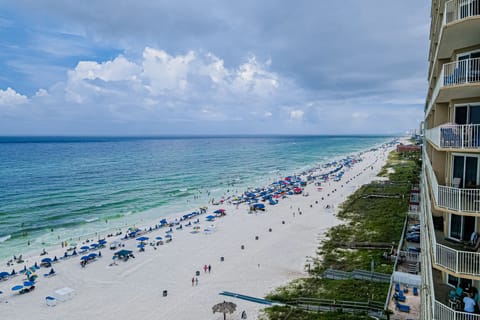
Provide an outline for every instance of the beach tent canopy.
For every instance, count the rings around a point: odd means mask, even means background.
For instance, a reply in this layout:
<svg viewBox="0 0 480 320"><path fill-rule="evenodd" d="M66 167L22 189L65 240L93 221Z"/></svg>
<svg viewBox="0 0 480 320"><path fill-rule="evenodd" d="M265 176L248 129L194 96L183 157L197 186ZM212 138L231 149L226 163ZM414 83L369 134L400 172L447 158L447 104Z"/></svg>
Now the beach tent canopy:
<svg viewBox="0 0 480 320"><path fill-rule="evenodd" d="M123 249L119 251L115 253L114 252L114 256L116 256L120 258L127 256L133 252L130 250Z"/></svg>
<svg viewBox="0 0 480 320"><path fill-rule="evenodd" d="M65 287L54 291L54 296L57 300L61 301L65 301L72 298L74 294L75 290L71 288L67 287Z"/></svg>

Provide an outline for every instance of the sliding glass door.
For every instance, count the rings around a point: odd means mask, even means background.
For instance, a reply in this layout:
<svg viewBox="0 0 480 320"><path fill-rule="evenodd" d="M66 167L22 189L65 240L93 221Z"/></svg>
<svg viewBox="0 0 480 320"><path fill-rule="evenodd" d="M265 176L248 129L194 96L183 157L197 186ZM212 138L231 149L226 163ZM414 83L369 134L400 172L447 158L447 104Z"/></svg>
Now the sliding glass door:
<svg viewBox="0 0 480 320"><path fill-rule="evenodd" d="M453 186L459 188L475 188L478 184L478 165L479 161L477 156L457 155L453 155L453 168L452 181L454 181L453 177L454 178L458 178L460 182L458 186Z"/></svg>
<svg viewBox="0 0 480 320"><path fill-rule="evenodd" d="M475 230L476 222L476 218L471 216L463 216L454 214L450 214L450 233L449 237L456 240L461 241L466 241L470 240L471 234L477 230Z"/></svg>

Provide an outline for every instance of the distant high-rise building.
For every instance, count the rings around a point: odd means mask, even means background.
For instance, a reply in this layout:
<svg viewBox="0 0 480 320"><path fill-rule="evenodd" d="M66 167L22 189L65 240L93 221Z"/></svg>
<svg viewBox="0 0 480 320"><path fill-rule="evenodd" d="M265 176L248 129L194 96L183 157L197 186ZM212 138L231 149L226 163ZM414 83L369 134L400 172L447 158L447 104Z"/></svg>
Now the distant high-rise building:
<svg viewBox="0 0 480 320"><path fill-rule="evenodd" d="M435 319L442 320L465 319L480 320L480 314L468 314L464 312L463 301L464 296L471 292L478 305L478 289L480 289L480 171L480 0L432 0L431 15L429 62L428 78L429 82L425 108L422 183L421 241L422 263L421 319Z"/></svg>

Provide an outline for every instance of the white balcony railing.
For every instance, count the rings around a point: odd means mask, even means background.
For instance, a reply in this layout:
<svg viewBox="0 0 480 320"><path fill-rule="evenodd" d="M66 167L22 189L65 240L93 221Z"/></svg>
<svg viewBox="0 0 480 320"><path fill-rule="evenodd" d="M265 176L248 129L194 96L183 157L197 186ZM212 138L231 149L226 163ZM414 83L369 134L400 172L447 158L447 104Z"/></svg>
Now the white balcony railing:
<svg viewBox="0 0 480 320"><path fill-rule="evenodd" d="M480 253L475 252L463 251L459 251L446 246L441 244L436 243L435 249L436 253L435 252L436 259L435 263L438 265L458 274L480 276Z"/></svg>
<svg viewBox="0 0 480 320"><path fill-rule="evenodd" d="M448 124L425 130L425 137L439 147L444 148L467 149L476 149L480 148L480 124L458 125L452 124Z"/></svg>
<svg viewBox="0 0 480 320"><path fill-rule="evenodd" d="M443 86L450 86L468 83L480 82L480 58L474 58L472 59L467 59L459 60L452 62L444 64L442 68L442 77L439 77L441 82L443 78Z"/></svg>
<svg viewBox="0 0 480 320"><path fill-rule="evenodd" d="M473 16L480 15L480 0L450 0L445 3L445 9L444 22L448 23Z"/></svg>
<svg viewBox="0 0 480 320"><path fill-rule="evenodd" d="M437 81L428 104L427 110L427 114L429 113L432 107L436 100L441 88L445 87L449 87L457 85L467 84L472 83L480 83L480 58L475 58L471 59L467 59L459 60L452 62L444 64L442 68L441 72Z"/></svg>
<svg viewBox="0 0 480 320"><path fill-rule="evenodd" d="M426 189L423 209L425 207L424 218L427 226L426 230L429 234L427 238L429 238L431 242L430 246L426 246L432 248L432 255L433 263L459 275L469 275L480 276L480 253L469 251L465 251L457 250L442 244L437 243L435 231L433 227L433 222L430 204L430 198L428 193L428 189ZM431 166L429 169L429 159L425 156L424 160L425 168L429 177L430 183L433 190L433 184L429 173ZM428 188L427 184L424 184L424 188Z"/></svg>
<svg viewBox="0 0 480 320"><path fill-rule="evenodd" d="M430 160L426 156L426 163L425 165L427 173L434 196L434 201L437 207L455 211L471 213L480 213L480 189L469 189L452 187L441 185L439 185L435 174L431 166Z"/></svg>
<svg viewBox="0 0 480 320"><path fill-rule="evenodd" d="M479 314L475 314L463 312L461 311L457 311L445 305L438 301L435 301L435 315L434 319L437 320L480 320L480 316Z"/></svg>

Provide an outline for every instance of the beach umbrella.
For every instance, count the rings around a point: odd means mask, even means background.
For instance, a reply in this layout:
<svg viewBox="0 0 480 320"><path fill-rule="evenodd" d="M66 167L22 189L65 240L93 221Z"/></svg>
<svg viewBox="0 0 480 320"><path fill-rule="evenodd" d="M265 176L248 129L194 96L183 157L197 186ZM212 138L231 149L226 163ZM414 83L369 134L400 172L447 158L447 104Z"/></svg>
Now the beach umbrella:
<svg viewBox="0 0 480 320"><path fill-rule="evenodd" d="M17 285L11 288L12 291L18 291L24 288L23 287L22 285Z"/></svg>
<svg viewBox="0 0 480 320"><path fill-rule="evenodd" d="M135 240L140 241L141 241L141 242L149 240L149 238L145 236L141 236L143 237L140 237Z"/></svg>
<svg viewBox="0 0 480 320"><path fill-rule="evenodd" d="M154 239L158 240L162 240L163 238L160 236L158 236Z"/></svg>
<svg viewBox="0 0 480 320"><path fill-rule="evenodd" d="M92 253L87 256L90 258L96 258L97 256L97 254L96 253Z"/></svg>
<svg viewBox="0 0 480 320"><path fill-rule="evenodd" d="M0 279L6 277L10 275L8 272L0 272Z"/></svg>
<svg viewBox="0 0 480 320"><path fill-rule="evenodd" d="M211 220L216 218L215 217L214 215L210 215L206 217L207 220Z"/></svg>
<svg viewBox="0 0 480 320"><path fill-rule="evenodd" d="M88 246L83 246L79 249L84 250L88 250L91 248Z"/></svg>
<svg viewBox="0 0 480 320"><path fill-rule="evenodd" d="M236 304L232 303L234 302L228 302L224 301L221 303L219 303L213 306L212 309L213 313L219 312L224 314L224 320L226 319L226 313L232 314L236 309Z"/></svg>
<svg viewBox="0 0 480 320"><path fill-rule="evenodd" d="M89 260L89 256L83 256L79 259L84 261Z"/></svg>
<svg viewBox="0 0 480 320"><path fill-rule="evenodd" d="M24 281L24 286L29 287L36 285L35 284L35 282L33 281Z"/></svg>
<svg viewBox="0 0 480 320"><path fill-rule="evenodd" d="M172 238L173 237L169 234L168 234L164 237L168 238Z"/></svg>
<svg viewBox="0 0 480 320"><path fill-rule="evenodd" d="M221 214L225 212L225 209L217 209L219 210L215 210L214 213L219 214Z"/></svg>
<svg viewBox="0 0 480 320"><path fill-rule="evenodd" d="M51 263L52 261L52 259L50 258L44 258L40 261L43 263Z"/></svg>
<svg viewBox="0 0 480 320"><path fill-rule="evenodd" d="M92 248L96 248L100 246L98 245L100 244L94 243L90 245Z"/></svg>
<svg viewBox="0 0 480 320"><path fill-rule="evenodd" d="M108 242L104 239L101 239L97 242L101 245L105 244Z"/></svg>
<svg viewBox="0 0 480 320"><path fill-rule="evenodd" d="M136 246L139 248L144 248L145 246L145 245L141 243Z"/></svg>

